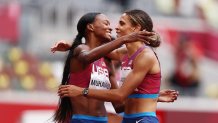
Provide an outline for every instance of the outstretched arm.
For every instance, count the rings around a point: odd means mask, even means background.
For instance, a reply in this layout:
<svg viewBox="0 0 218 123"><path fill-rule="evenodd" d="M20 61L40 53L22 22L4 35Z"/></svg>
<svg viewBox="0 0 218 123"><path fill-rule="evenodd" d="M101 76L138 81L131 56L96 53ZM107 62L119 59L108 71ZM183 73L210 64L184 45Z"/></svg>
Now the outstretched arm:
<svg viewBox="0 0 218 123"><path fill-rule="evenodd" d="M106 43L95 48L90 50L83 50L85 49L81 47L79 47L83 45L81 45L77 47L75 48L74 53L73 55L77 56L78 60L79 60L85 64L87 64L91 63L96 60L107 55L108 54L112 51L118 48L124 44L131 42L140 41L144 41L144 42L148 39L148 35L153 35L153 33L152 32L140 31L139 32L135 32L128 35L123 36L113 41Z"/></svg>
<svg viewBox="0 0 218 123"><path fill-rule="evenodd" d="M63 40L59 40L61 41L57 41L51 48L51 52L53 52L53 53L57 51L61 51L64 52L68 50L69 50L69 49L71 46L70 42ZM146 32L146 35L145 36L146 40L142 40L147 44L148 44L160 42L160 38L158 37L160 37L156 32L150 33L152 32Z"/></svg>

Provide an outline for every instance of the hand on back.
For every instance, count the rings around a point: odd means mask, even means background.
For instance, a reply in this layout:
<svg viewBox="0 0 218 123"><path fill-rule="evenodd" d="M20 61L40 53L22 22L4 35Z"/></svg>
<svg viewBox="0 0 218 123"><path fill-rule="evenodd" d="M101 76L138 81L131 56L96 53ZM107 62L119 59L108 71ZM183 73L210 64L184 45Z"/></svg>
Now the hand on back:
<svg viewBox="0 0 218 123"><path fill-rule="evenodd" d="M69 50L69 49L71 46L69 43L64 40L59 40L61 41L57 41L51 48L51 52L55 53L57 51L65 51Z"/></svg>
<svg viewBox="0 0 218 123"><path fill-rule="evenodd" d="M179 92L175 90L167 89L163 89L165 90L161 90L159 94L158 101L159 102L175 102L173 101L177 100L178 95L179 97Z"/></svg>

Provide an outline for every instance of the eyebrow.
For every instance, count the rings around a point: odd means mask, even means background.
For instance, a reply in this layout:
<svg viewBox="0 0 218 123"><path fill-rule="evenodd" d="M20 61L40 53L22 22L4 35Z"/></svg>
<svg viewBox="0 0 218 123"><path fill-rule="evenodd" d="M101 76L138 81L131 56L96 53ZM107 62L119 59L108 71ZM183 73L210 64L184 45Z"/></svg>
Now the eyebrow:
<svg viewBox="0 0 218 123"><path fill-rule="evenodd" d="M106 22L110 24L110 21L109 20L105 20Z"/></svg>

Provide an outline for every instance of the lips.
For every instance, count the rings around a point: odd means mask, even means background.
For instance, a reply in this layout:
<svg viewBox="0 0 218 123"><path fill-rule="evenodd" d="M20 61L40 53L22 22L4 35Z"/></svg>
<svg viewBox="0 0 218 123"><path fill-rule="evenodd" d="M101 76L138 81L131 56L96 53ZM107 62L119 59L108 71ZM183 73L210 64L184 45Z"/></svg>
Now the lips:
<svg viewBox="0 0 218 123"><path fill-rule="evenodd" d="M116 33L117 35L115 36L119 37L120 36L120 32L118 31L116 31Z"/></svg>
<svg viewBox="0 0 218 123"><path fill-rule="evenodd" d="M111 32L106 32L106 34L111 36Z"/></svg>
<svg viewBox="0 0 218 123"><path fill-rule="evenodd" d="M116 33L119 34L123 31L117 30Z"/></svg>

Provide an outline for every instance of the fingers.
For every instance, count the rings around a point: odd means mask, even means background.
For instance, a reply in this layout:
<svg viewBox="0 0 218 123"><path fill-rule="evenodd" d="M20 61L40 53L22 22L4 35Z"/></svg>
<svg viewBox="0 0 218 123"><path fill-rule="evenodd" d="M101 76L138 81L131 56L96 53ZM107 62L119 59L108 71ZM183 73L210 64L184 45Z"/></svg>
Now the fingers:
<svg viewBox="0 0 218 123"><path fill-rule="evenodd" d="M69 86L70 88L70 85L69 85L63 85L59 86L59 87L58 91L67 90Z"/></svg>
<svg viewBox="0 0 218 123"><path fill-rule="evenodd" d="M168 92L178 97L179 93L179 92L175 90L171 90Z"/></svg>
<svg viewBox="0 0 218 123"><path fill-rule="evenodd" d="M161 90L161 94L162 93L167 96L168 95L167 103L168 102L170 102L168 103L176 101L178 97L179 93L178 91L170 89L163 89L165 90Z"/></svg>
<svg viewBox="0 0 218 123"><path fill-rule="evenodd" d="M180 93L176 90L170 89L166 89L163 91L166 91L168 93L173 93L178 94Z"/></svg>
<svg viewBox="0 0 218 123"><path fill-rule="evenodd" d="M69 91L63 90L62 91L58 91L58 96L63 97L63 96L67 96Z"/></svg>
<svg viewBox="0 0 218 123"><path fill-rule="evenodd" d="M67 48L64 48L68 46L68 45L66 41L62 40L59 41L54 44L55 45L51 47L51 52L54 53L57 51L62 51L62 50Z"/></svg>
<svg viewBox="0 0 218 123"><path fill-rule="evenodd" d="M69 96L69 85L63 85L59 86L58 92L58 96L62 97L61 98Z"/></svg>
<svg viewBox="0 0 218 123"><path fill-rule="evenodd" d="M156 47L158 47L160 44L161 43L160 38L158 34L153 32L149 32L143 31L145 32L141 31L143 32L139 33L139 38L142 38L140 39L146 43L144 44L150 45Z"/></svg>
<svg viewBox="0 0 218 123"><path fill-rule="evenodd" d="M56 49L55 47L51 47L51 52L54 53L55 53Z"/></svg>
<svg viewBox="0 0 218 123"><path fill-rule="evenodd" d="M154 32L142 31L138 31L140 32L134 32L128 35L124 36L125 37L127 38L127 42L141 41L146 43L147 44L148 44L152 41L149 41L154 39L152 38L148 38L153 35L154 35Z"/></svg>
<svg viewBox="0 0 218 123"><path fill-rule="evenodd" d="M153 35L148 37L153 41L154 41L158 40L158 36L157 35Z"/></svg>
<svg viewBox="0 0 218 123"><path fill-rule="evenodd" d="M137 41L141 41L145 43L146 44L150 44L150 43L149 39L150 40L147 36L143 36L142 35L138 36L138 37Z"/></svg>
<svg viewBox="0 0 218 123"><path fill-rule="evenodd" d="M155 38L148 36L143 35L139 35L138 38L139 41L142 41L146 43L146 44L150 44L156 41L156 38Z"/></svg>
<svg viewBox="0 0 218 123"><path fill-rule="evenodd" d="M179 94L179 92L175 90L167 90L167 93L172 95L177 98Z"/></svg>
<svg viewBox="0 0 218 123"><path fill-rule="evenodd" d="M55 53L55 52L57 49L59 43L57 41L54 45L54 46L51 47L51 52L54 53Z"/></svg>
<svg viewBox="0 0 218 123"><path fill-rule="evenodd" d="M151 36L156 34L153 32L149 32L145 30L141 31L140 30L140 34L147 36Z"/></svg>
<svg viewBox="0 0 218 123"><path fill-rule="evenodd" d="M178 96L178 91L172 90L174 91L176 91L172 93L172 101L170 102L175 102L173 101L177 100Z"/></svg>

